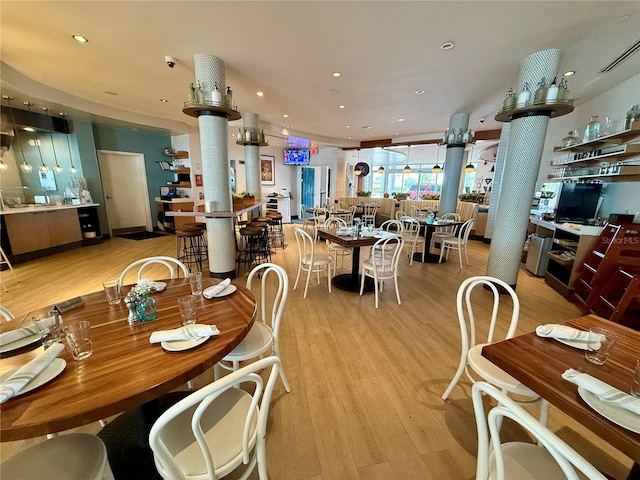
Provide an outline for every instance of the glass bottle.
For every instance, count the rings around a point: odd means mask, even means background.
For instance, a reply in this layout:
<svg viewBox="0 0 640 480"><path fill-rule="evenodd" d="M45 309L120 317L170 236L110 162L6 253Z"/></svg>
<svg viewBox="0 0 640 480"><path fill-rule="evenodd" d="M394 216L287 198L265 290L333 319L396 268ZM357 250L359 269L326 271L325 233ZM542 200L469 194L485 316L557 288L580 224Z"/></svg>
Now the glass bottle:
<svg viewBox="0 0 640 480"><path fill-rule="evenodd" d="M456 135L455 130L453 129L451 129L449 133L448 142L449 144L453 144L455 143Z"/></svg>
<svg viewBox="0 0 640 480"><path fill-rule="evenodd" d="M214 83L214 89L211 93L211 99L213 104L216 105L222 105L222 95L218 87L217 83Z"/></svg>
<svg viewBox="0 0 640 480"><path fill-rule="evenodd" d="M592 141L596 139L600 136L600 124L598 120L598 116L592 116L589 122L584 129L583 142L587 142Z"/></svg>
<svg viewBox="0 0 640 480"><path fill-rule="evenodd" d="M522 91L518 94L517 98L517 102L516 106L519 108L527 106L531 96L530 88L528 82L525 82Z"/></svg>
<svg viewBox="0 0 640 480"><path fill-rule="evenodd" d="M627 113L625 119L625 130L630 129L635 122L640 122L640 105L633 105Z"/></svg>
<svg viewBox="0 0 640 480"><path fill-rule="evenodd" d="M550 104L556 103L558 99L559 93L559 88L557 84L556 83L556 79L555 77L551 85L548 89L545 103Z"/></svg>
<svg viewBox="0 0 640 480"><path fill-rule="evenodd" d="M568 93L567 82L565 78L562 78L560 83L558 87L558 92L557 99L558 101L562 101L566 100Z"/></svg>
<svg viewBox="0 0 640 480"><path fill-rule="evenodd" d="M568 136L562 139L562 146L564 147L568 147L577 143L577 130L571 130L573 131L569 131Z"/></svg>
<svg viewBox="0 0 640 480"><path fill-rule="evenodd" d="M548 88L546 84L546 80L543 76L541 80L538 84L538 86L535 92L534 97L533 104L540 104L545 103L547 98ZM555 85L555 78L553 84L551 85Z"/></svg>
<svg viewBox="0 0 640 480"><path fill-rule="evenodd" d="M145 322L155 320L157 317L157 312L156 303L155 299L150 296L146 295L141 297L138 301L136 308L136 312L141 322Z"/></svg>
<svg viewBox="0 0 640 480"><path fill-rule="evenodd" d="M443 144L447 144L448 143L449 133L449 128L447 128L444 132L442 142Z"/></svg>
<svg viewBox="0 0 640 480"><path fill-rule="evenodd" d="M227 106L232 107L233 107L233 97L231 88L228 86L227 85L225 97L225 102Z"/></svg>
<svg viewBox="0 0 640 480"><path fill-rule="evenodd" d="M197 83L195 99L197 104L203 104L204 102L204 94L203 90L199 81Z"/></svg>
<svg viewBox="0 0 640 480"><path fill-rule="evenodd" d="M507 111L512 109L515 108L516 104L516 100L517 98L511 87L510 87L505 98L503 102L503 111Z"/></svg>
<svg viewBox="0 0 640 480"><path fill-rule="evenodd" d="M188 103L193 104L197 103L196 102L196 93L195 88L193 83L192 82L189 86L188 99Z"/></svg>

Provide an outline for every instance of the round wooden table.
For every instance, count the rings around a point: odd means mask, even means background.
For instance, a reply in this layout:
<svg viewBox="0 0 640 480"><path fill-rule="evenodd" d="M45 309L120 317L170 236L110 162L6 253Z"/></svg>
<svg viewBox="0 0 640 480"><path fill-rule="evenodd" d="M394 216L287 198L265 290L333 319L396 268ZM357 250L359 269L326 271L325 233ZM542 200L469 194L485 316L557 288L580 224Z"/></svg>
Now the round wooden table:
<svg viewBox="0 0 640 480"><path fill-rule="evenodd" d="M182 326L176 298L191 294L188 279L164 280L168 284L165 290L151 295L157 300L158 320L128 325L128 310L123 302L114 306L108 305L103 291L83 296L84 304L62 314L64 323L69 324L83 320L90 320L93 346L93 355L85 360L74 361L67 349L59 356L67 361L66 369L51 382L24 395L12 398L2 405L0 415L0 441L11 441L54 433L97 421L139 406L175 389L210 368L240 343L253 324L256 308L254 295L243 286L237 286L237 291L225 297L208 300L201 296L197 302L197 324L215 324L221 333L193 349L180 352L167 352L158 344L149 344L149 338L152 331L173 329ZM42 352L42 346L34 350L0 360L0 373L24 364ZM219 283L218 279L204 278L203 288ZM123 287L125 294L130 288Z"/></svg>

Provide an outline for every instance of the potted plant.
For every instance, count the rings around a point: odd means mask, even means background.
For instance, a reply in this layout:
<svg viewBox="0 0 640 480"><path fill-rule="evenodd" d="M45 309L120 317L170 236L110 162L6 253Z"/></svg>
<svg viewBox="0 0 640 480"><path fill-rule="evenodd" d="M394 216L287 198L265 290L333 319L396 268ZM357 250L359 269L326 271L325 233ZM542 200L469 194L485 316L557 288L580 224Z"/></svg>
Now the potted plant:
<svg viewBox="0 0 640 480"><path fill-rule="evenodd" d="M383 197L385 198L389 198L389 196L390 196L388 192L384 192Z"/></svg>
<svg viewBox="0 0 640 480"><path fill-rule="evenodd" d="M392 195L397 201L404 200L406 200L408 197L408 193L398 192L393 192Z"/></svg>
<svg viewBox="0 0 640 480"><path fill-rule="evenodd" d="M482 203L484 198L484 194L478 193L466 193L458 196L459 200L469 202L478 203Z"/></svg>
<svg viewBox="0 0 640 480"><path fill-rule="evenodd" d="M372 192L363 191L359 191L355 194L359 197L370 197L371 193Z"/></svg>
<svg viewBox="0 0 640 480"><path fill-rule="evenodd" d="M240 193L232 193L233 209L234 211L238 211L243 209L244 207L244 198L242 194Z"/></svg>
<svg viewBox="0 0 640 480"><path fill-rule="evenodd" d="M254 205L255 205L255 196L251 193L247 192L243 192L242 194L243 196L243 200L244 208L248 208Z"/></svg>

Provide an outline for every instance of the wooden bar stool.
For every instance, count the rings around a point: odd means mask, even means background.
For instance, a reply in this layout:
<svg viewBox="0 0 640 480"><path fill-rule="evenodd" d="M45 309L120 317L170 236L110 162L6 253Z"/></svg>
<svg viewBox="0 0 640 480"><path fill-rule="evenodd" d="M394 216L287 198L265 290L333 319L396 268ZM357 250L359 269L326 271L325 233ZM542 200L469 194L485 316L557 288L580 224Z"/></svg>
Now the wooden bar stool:
<svg viewBox="0 0 640 480"><path fill-rule="evenodd" d="M267 233L267 225L251 225L240 229L241 240L237 260L237 275L240 274L241 265L246 265L248 270L251 270L251 266L255 263L257 265L266 262L270 262L270 252Z"/></svg>
<svg viewBox="0 0 640 480"><path fill-rule="evenodd" d="M266 216L270 217L272 221L271 226L272 237L271 240L275 248L277 242L281 243L280 244L281 248L284 248L284 234L283 227L282 223L283 217L281 213L276 211L270 211L266 213Z"/></svg>
<svg viewBox="0 0 640 480"><path fill-rule="evenodd" d="M201 261L208 260L208 246L206 238L207 227L205 222L186 222L183 226L182 230L192 230L197 229L201 231L201 235L197 240L197 246L193 246L196 248L196 252L201 256Z"/></svg>
<svg viewBox="0 0 640 480"><path fill-rule="evenodd" d="M200 239L203 238L203 233L202 229L182 229L175 232L177 240L176 258L186 265L190 270L197 269L198 271L202 271L202 257L200 243Z"/></svg>

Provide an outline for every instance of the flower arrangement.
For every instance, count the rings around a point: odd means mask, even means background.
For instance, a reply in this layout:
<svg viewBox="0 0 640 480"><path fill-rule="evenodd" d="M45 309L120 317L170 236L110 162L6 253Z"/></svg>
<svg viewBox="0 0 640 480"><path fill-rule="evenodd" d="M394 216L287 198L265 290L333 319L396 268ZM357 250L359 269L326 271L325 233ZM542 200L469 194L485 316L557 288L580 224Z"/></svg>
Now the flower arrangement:
<svg viewBox="0 0 640 480"><path fill-rule="evenodd" d="M439 193L435 193L431 194L429 193L425 193L422 195L422 199L425 200L438 200L440 199L440 195Z"/></svg>

